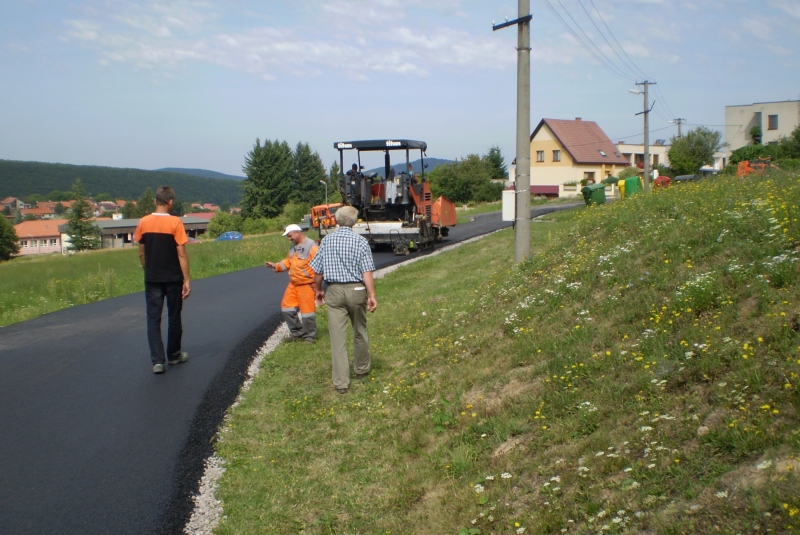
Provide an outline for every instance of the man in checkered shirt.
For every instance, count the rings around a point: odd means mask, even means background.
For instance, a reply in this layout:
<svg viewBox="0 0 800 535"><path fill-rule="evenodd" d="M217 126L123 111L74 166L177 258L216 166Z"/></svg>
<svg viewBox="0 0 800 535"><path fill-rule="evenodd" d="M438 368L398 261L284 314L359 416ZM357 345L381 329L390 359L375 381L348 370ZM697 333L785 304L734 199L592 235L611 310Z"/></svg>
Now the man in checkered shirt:
<svg viewBox="0 0 800 535"><path fill-rule="evenodd" d="M357 380L365 378L371 369L367 329L367 311L374 312L377 308L374 286L373 272L375 268L370 248L366 239L351 230L358 217L358 211L349 205L338 209L335 216L338 226L336 231L324 237L316 255L309 264L315 273L317 304L327 304L329 333L331 342L333 383L338 393L347 394L350 382L349 360L346 344L349 320L353 328L354 359L353 364Z"/></svg>

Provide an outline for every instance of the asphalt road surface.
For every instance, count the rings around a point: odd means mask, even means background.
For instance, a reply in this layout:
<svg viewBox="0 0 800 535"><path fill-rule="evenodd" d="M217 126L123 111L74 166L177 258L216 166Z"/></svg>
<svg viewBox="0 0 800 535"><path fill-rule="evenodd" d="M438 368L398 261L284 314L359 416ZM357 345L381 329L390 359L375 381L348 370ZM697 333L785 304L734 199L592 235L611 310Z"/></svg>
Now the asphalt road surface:
<svg viewBox="0 0 800 535"><path fill-rule="evenodd" d="M205 459L212 453L212 439L226 411L235 398L256 351L282 321L278 307L287 280L260 267L191 282L193 293L183 309L184 349L190 353L190 362L169 368L164 375L152 374L146 337L144 295L139 293L67 309L0 329L0 534L179 534L189 517ZM497 213L476 216L472 222L454 227L444 245L510 226ZM374 254L377 268L405 260L388 252ZM578 204L538 207L531 211L532 217Z"/></svg>

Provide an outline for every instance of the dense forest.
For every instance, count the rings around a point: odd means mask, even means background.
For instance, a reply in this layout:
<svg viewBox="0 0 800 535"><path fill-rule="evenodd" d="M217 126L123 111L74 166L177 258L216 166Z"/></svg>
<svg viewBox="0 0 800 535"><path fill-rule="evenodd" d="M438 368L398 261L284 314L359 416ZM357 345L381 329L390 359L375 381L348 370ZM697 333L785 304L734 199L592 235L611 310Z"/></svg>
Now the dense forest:
<svg viewBox="0 0 800 535"><path fill-rule="evenodd" d="M135 199L140 197L145 189L150 188L154 191L160 186L168 185L174 188L177 195L182 201L193 202L209 202L219 204L240 205L243 191L238 180L203 178L180 173L176 173L135 169L16 161L0 159L0 199L10 196L23 198L35 194L46 196L53 191L69 191L77 178L81 180L86 191L92 196L104 193L115 199Z"/></svg>

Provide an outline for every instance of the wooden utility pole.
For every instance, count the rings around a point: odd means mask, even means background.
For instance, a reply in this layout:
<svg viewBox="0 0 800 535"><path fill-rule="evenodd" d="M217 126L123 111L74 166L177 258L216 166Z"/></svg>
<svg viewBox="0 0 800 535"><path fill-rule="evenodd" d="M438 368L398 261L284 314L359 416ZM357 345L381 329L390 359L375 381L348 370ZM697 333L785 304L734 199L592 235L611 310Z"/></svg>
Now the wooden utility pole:
<svg viewBox="0 0 800 535"><path fill-rule="evenodd" d="M530 254L530 27L529 23L532 18L529 0L518 0L518 18L498 25L493 24L493 31L514 25L518 26L517 105L516 157L515 202L515 261L519 263L525 260Z"/></svg>
<svg viewBox="0 0 800 535"><path fill-rule="evenodd" d="M677 125L678 131L677 129L678 134L677 137L680 138L682 137L681 130L682 123L687 119L679 118L678 118L671 121L673 122Z"/></svg>

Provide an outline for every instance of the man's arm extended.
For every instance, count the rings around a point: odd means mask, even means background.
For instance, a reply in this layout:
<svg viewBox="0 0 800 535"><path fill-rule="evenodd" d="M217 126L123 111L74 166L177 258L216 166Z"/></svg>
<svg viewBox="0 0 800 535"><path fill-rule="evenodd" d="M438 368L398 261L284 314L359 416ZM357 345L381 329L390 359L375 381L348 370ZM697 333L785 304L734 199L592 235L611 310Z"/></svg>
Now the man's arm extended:
<svg viewBox="0 0 800 535"><path fill-rule="evenodd" d="M368 296L367 303L367 310L374 313L377 308L377 301L375 293L373 271L367 271L362 274L364 285L367 291Z"/></svg>
<svg viewBox="0 0 800 535"><path fill-rule="evenodd" d="M188 254L184 245L177 246L178 257L183 277L182 299L188 298L191 291L190 286L190 275Z"/></svg>

